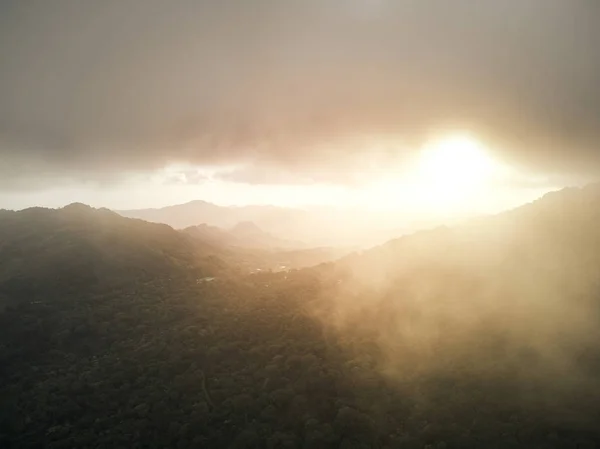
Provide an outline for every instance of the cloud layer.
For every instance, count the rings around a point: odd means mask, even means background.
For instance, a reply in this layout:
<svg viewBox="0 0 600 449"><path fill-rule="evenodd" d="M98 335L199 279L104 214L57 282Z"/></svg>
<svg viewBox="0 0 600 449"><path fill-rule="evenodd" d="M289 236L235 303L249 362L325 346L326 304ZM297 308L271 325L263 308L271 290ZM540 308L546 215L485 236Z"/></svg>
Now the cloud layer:
<svg viewBox="0 0 600 449"><path fill-rule="evenodd" d="M292 172L300 179L312 179L326 172L333 182L344 182L367 168L374 170L401 162L410 151L438 129L469 128L499 149L505 159L541 171L590 174L600 170L600 3L590 0L453 0L287 0L221 0L217 1L105 0L101 2L0 0L0 189L20 188L33 175L43 187L44 179L59 176L97 177L129 170L159 168L171 163L251 165L251 171L237 174L248 182L282 183L285 179L271 179L267 173ZM381 150L368 145L381 136L399 143Z"/></svg>

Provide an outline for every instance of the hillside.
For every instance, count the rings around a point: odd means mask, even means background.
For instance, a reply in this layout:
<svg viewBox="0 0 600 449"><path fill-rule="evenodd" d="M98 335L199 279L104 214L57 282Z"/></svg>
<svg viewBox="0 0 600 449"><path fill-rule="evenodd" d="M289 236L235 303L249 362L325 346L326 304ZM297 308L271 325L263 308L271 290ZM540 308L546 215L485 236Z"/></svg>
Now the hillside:
<svg viewBox="0 0 600 449"><path fill-rule="evenodd" d="M554 193L521 208L461 226L426 230L334 262L300 270L239 276L200 284L182 275L175 283L161 277L88 293L65 293L40 302L25 302L0 312L0 447L192 447L325 449L330 448L594 448L600 444L597 418L600 414L600 233L600 187L592 186ZM131 238L142 248L154 232ZM130 258L133 266L143 260Z"/></svg>
<svg viewBox="0 0 600 449"><path fill-rule="evenodd" d="M198 239L207 241L216 242L223 245L243 248L266 249L297 249L304 248L306 245L301 242L284 240L264 231L254 223L250 221L237 223L233 228L227 230L204 223L200 225L188 227L182 231Z"/></svg>
<svg viewBox="0 0 600 449"><path fill-rule="evenodd" d="M499 215L482 218L461 226L425 230L389 242L376 248L343 258L335 266L338 273L342 273L355 284L384 291L401 283L403 288L422 288L416 284L427 284L430 279L438 279L442 274L447 277L437 290L431 285L420 295L422 299L437 300L436 296L463 302L479 296L471 293L457 298L450 287L462 288L468 283L485 287L488 301L504 305L512 296L531 303L538 301L549 307L550 300L563 301L573 297L582 298L600 292L600 242L600 185L591 185L582 189L568 189L548 194L532 203Z"/></svg>
<svg viewBox="0 0 600 449"><path fill-rule="evenodd" d="M350 340L376 342L385 364L384 371L391 377L447 375L451 372L501 381L515 391L523 389L533 396L525 402L549 407L555 413L587 407L594 401L600 402L600 384L596 375L600 373L600 219L600 186L592 185L583 189L569 189L549 194L533 203L503 214L474 221L464 226L427 230L392 241L377 248L347 257L320 270L323 284L314 307L316 316L325 322L335 322L336 330ZM579 398L580 403L565 406L566 398Z"/></svg>
<svg viewBox="0 0 600 449"><path fill-rule="evenodd" d="M527 269L568 270L558 275L569 274L581 277L587 274L586 265L593 267L600 265L600 258L597 251L600 247L600 232L597 226L600 221L600 185L594 184L581 189L572 188L550 193L531 203L504 213L472 220L464 225L425 230L390 241L385 244L346 259L342 263L354 268L355 274L385 278L402 271L404 267L427 264L446 265L484 275L497 276L500 266L513 267L520 265Z"/></svg>
<svg viewBox="0 0 600 449"><path fill-rule="evenodd" d="M239 241L236 237L229 232L216 226L211 226L205 223L202 224L188 227L182 230L183 232L198 240L215 242L222 245L231 246L243 246L243 243Z"/></svg>
<svg viewBox="0 0 600 449"><path fill-rule="evenodd" d="M383 213L361 213L351 208L336 207L332 208L316 207L304 209L285 208L272 206L220 206L200 200L183 204L169 206L161 208L117 211L122 216L158 223L168 224L177 230L207 225L231 232L241 223L252 223L264 233L269 235L263 235L253 243L246 235L244 244L251 243L254 247L258 243L286 249L331 246L341 247L356 246L367 247L404 234L412 229L418 229L423 224L399 215L392 217Z"/></svg>
<svg viewBox="0 0 600 449"><path fill-rule="evenodd" d="M172 274L213 273L223 268L216 259L209 257L219 253L220 248L207 242L197 241L165 225L124 218L106 209L94 209L81 204L73 204L60 209L33 208L17 212L0 211L0 258L3 262L0 266L0 291L31 290L37 288L71 289L92 286L98 283L109 284L156 277L167 277Z"/></svg>
<svg viewBox="0 0 600 449"><path fill-rule="evenodd" d="M225 229L230 229L242 222L253 222L270 233L274 229L283 230L285 226L305 217L304 211L296 209L282 208L271 206L254 206L232 207L219 206L205 201L197 200L185 204L169 206L163 208L117 211L121 215L132 218L142 219L148 221L167 224L177 229L183 229L203 223Z"/></svg>

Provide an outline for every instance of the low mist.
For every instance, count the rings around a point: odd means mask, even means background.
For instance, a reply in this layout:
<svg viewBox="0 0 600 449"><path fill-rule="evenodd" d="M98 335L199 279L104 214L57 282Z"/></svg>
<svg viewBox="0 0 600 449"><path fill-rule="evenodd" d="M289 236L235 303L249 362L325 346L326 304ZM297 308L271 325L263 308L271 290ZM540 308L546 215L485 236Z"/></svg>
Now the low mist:
<svg viewBox="0 0 600 449"><path fill-rule="evenodd" d="M561 407L561 413L600 399L598 381L591 369L600 366L600 359L591 355L599 337L600 310L597 304L600 260L593 231L598 213L586 207L585 194L594 192L590 189L582 191L557 193L517 210L452 229L442 228L422 232L396 240L366 253L346 258L332 273L333 282L322 290L310 311L324 323L325 332L341 338L357 359L370 359L380 373L399 387L409 385L412 395L417 394L411 381L445 380L465 382L476 381L509 395L497 399L515 401L529 407Z"/></svg>

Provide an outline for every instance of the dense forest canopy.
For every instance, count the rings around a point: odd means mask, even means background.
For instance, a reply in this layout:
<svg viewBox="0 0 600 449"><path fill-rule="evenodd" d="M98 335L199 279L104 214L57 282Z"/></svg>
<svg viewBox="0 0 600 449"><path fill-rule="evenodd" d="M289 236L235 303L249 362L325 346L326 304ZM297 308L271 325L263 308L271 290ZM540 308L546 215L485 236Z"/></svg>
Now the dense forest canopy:
<svg viewBox="0 0 600 449"><path fill-rule="evenodd" d="M519 209L452 228L431 229L392 241L379 247L309 268L249 273L231 248L213 245L167 227L77 205L60 210L1 211L0 217L0 448L182 448L193 447L238 448L591 448L600 446L600 314L600 186L594 185L551 194Z"/></svg>

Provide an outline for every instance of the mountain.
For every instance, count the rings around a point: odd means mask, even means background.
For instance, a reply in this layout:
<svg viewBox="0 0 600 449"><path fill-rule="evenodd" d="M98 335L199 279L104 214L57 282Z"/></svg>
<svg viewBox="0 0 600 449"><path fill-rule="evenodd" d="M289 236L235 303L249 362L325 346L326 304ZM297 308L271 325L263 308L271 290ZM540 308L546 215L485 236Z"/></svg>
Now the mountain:
<svg viewBox="0 0 600 449"><path fill-rule="evenodd" d="M30 290L37 287L60 289L94 285L98 283L114 283L123 280L149 278L187 272L212 273L220 268L220 263L213 257L222 250L217 246L205 241L198 241L165 225L125 218L107 209L95 209L82 204L72 204L61 209L32 208L21 211L0 211L0 258L3 262L0 266L0 291Z"/></svg>
<svg viewBox="0 0 600 449"><path fill-rule="evenodd" d="M499 383L514 392L522 387L538 401L536 407L548 407L557 413L556 405L544 404L543 396L553 397L560 406L577 408L575 404L565 405L567 398L600 402L600 345L600 184L548 193L543 198L514 210L452 227L441 227L415 233L309 271L320 279L319 295L313 306L322 322L335 322L336 329L350 340L374 342L386 363L385 370L391 376L446 376L457 373Z"/></svg>
<svg viewBox="0 0 600 449"><path fill-rule="evenodd" d="M182 229L205 225L217 227L226 230L231 230L241 223L252 223L265 233L272 235L267 241L268 246L279 246L286 249L337 246L342 247L355 246L368 247L398 236L416 228L422 227L422 223L415 222L399 215L393 216L381 213L365 213L355 210L336 207L318 207L303 209L287 208L271 206L256 206L230 207L220 206L203 201L193 201L185 204L169 206L164 208L117 211L122 216L141 219L152 222L167 224L177 229ZM269 241L271 237L282 240L274 244ZM263 241L266 236L261 236L258 240Z"/></svg>
<svg viewBox="0 0 600 449"><path fill-rule="evenodd" d="M229 246L243 246L243 244L231 233L216 226L211 226L203 222L202 224L185 228L183 232L198 240L212 242L222 245Z"/></svg>
<svg viewBox="0 0 600 449"><path fill-rule="evenodd" d="M306 245L301 242L284 240L262 230L253 222L247 221L239 223L229 230L225 230L215 226L211 226L204 223L197 226L192 226L184 229L183 232L196 238L207 241L216 242L220 244L241 248L268 249L296 249L305 248Z"/></svg>
<svg viewBox="0 0 600 449"><path fill-rule="evenodd" d="M569 272L587 273L586 264L600 265L600 211L600 184L593 184L583 188L569 188L547 194L533 202L503 213L470 220L463 224L450 227L444 226L420 231L406 235L347 259L350 267L354 263L361 267L355 271L373 275L376 271L382 278L401 271L404 266L430 263L450 265L480 273L497 274L494 270L503 265L508 265L551 270L552 265L556 270L569 260Z"/></svg>
<svg viewBox="0 0 600 449"><path fill-rule="evenodd" d="M107 209L95 209L82 204L72 204L60 209L33 208L20 211L0 211L0 286L0 302L7 302L6 297L22 296L45 290L59 291L66 289L73 291L123 283L145 282L149 279L189 276L196 278L218 276L222 278L234 273L241 274L259 270L278 270L290 268L300 268L332 260L346 252L321 248L296 252L281 249L288 243L271 236L252 224L243 223L228 231L205 225L178 231L167 225L126 218Z"/></svg>
<svg viewBox="0 0 600 449"><path fill-rule="evenodd" d="M238 241L238 245L248 247L279 249L298 249L307 247L304 243L297 241L290 241L278 238L271 234L262 230L254 223L250 221L245 221L239 223L228 232Z"/></svg>
<svg viewBox="0 0 600 449"><path fill-rule="evenodd" d="M239 272L215 282L185 275L213 251L208 243L162 225L149 224L78 205L55 211L37 209L0 213L0 269L5 279L16 273L38 283L37 294L0 312L0 447L52 447L397 448L408 447L591 448L600 446L600 257L600 186L557 192L513 211L452 227L442 227L419 232L335 261L306 269L250 274ZM80 267L104 281L116 276L132 280L120 283L97 282L94 291L73 286L74 277L65 276L62 285L52 285L57 274ZM260 261L266 251L244 249L241 254ZM234 260L241 253L225 253ZM151 276L137 276L148 269Z"/></svg>
<svg viewBox="0 0 600 449"><path fill-rule="evenodd" d="M232 228L241 222L254 222L261 228L270 232L285 229L285 226L305 217L305 212L299 209L283 208L271 206L254 206L232 207L219 206L208 202L198 200L183 204L154 209L149 209L117 211L121 215L132 218L142 219L148 221L168 224L177 229L182 229L198 225L202 223L226 229Z"/></svg>
<svg viewBox="0 0 600 449"><path fill-rule="evenodd" d="M263 234L263 232L256 224L251 221L245 221L239 223L231 229L232 234L237 235L241 237L247 236L251 237Z"/></svg>

